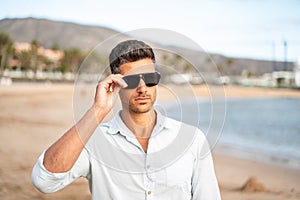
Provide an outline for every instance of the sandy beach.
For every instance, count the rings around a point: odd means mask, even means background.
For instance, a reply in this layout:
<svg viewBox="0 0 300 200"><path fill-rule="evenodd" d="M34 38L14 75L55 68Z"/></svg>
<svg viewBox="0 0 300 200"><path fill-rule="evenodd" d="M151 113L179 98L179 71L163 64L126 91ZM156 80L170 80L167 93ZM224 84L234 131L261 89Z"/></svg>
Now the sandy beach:
<svg viewBox="0 0 300 200"><path fill-rule="evenodd" d="M42 199L91 199L87 181L82 178L57 193L45 195L36 190L31 183L31 170L39 155L44 150L62 135L74 122L73 115L73 98L74 84L17 83L16 83L10 86L0 86L0 199L10 200L21 199L27 200ZM252 200L256 199L265 200L278 200L289 199L293 200L300 199L300 169L294 169L243 159L228 155L220 154L214 154L215 169L220 186L223 200L236 200L243 199ZM215 95L222 97L224 92L226 98L282 97L291 97L300 98L300 90L256 88L247 88L235 86L226 86L222 88L215 86L208 88L204 86L196 86L185 88L178 88L178 86L171 86L169 87L160 87L158 96L162 100L174 99L179 96L192 95L203 97L210 97L212 90L216 90ZM93 94L94 88L90 87L92 89L79 91L87 100Z"/></svg>

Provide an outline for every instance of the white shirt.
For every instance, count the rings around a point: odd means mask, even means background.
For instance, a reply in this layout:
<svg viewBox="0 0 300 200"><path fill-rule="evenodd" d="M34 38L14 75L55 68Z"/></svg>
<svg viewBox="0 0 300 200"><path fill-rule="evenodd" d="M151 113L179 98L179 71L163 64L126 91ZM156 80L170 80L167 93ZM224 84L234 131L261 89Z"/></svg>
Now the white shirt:
<svg viewBox="0 0 300 200"><path fill-rule="evenodd" d="M70 171L63 173L52 173L46 170L43 164L44 153L41 155L33 169L32 176L33 183L41 192L50 193L60 190L75 180L80 177L86 177L89 181L90 189L94 200L109 199L120 200L138 200L143 199L152 200L188 200L192 199L201 200L216 200L221 199L209 146L203 133L198 129L193 127L163 116L157 111L157 122L148 143L147 153L145 153L137 140L123 122L118 114L110 121L99 126L89 140L79 157Z"/></svg>

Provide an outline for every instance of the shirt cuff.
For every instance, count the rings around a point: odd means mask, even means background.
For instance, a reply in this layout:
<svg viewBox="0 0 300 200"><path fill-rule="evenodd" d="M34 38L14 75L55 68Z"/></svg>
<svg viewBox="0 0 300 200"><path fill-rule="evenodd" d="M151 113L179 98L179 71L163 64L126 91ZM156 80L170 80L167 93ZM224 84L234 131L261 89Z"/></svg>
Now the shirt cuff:
<svg viewBox="0 0 300 200"><path fill-rule="evenodd" d="M48 180L53 180L51 179L55 180L64 178L69 172L70 171L59 173L55 173L48 171L45 167L43 163L45 152L46 151L44 151L39 158L37 163L38 167L39 172L40 170L41 176L42 177L43 177Z"/></svg>

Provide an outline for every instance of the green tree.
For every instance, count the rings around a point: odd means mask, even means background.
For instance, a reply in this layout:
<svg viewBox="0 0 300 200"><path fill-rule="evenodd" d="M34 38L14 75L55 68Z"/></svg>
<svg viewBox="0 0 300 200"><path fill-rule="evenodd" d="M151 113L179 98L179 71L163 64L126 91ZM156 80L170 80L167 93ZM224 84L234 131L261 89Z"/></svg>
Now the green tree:
<svg viewBox="0 0 300 200"><path fill-rule="evenodd" d="M219 63L215 66L217 66L217 69L221 76L225 75L224 74L224 68L223 64Z"/></svg>
<svg viewBox="0 0 300 200"><path fill-rule="evenodd" d="M64 73L69 72L73 72L73 73L77 72L82 61L83 61L84 55L78 48L70 48L72 49L68 49L64 50L64 55L62 59L61 60L61 64L60 71L62 71Z"/></svg>
<svg viewBox="0 0 300 200"><path fill-rule="evenodd" d="M185 60L183 67L183 71L186 72L192 72L193 71L193 67L192 64L186 61Z"/></svg>
<svg viewBox="0 0 300 200"><path fill-rule="evenodd" d="M31 66L34 72L34 78L36 78L36 77L38 66L39 59L37 58L39 58L38 53L39 47L40 49L40 44L37 40L33 40L31 43Z"/></svg>
<svg viewBox="0 0 300 200"><path fill-rule="evenodd" d="M60 50L60 48L58 44L56 43L54 44L50 47L51 50L56 51Z"/></svg>
<svg viewBox="0 0 300 200"><path fill-rule="evenodd" d="M55 70L56 64L56 63L44 56L40 56L40 58L45 67L43 68L45 71L52 72Z"/></svg>
<svg viewBox="0 0 300 200"><path fill-rule="evenodd" d="M48 71L52 71L50 72L56 71L62 69L59 67L60 65L61 60L56 61L58 60L52 61L54 60L45 59L46 69ZM59 45L60 44L55 43L49 48L53 51L61 51L61 49Z"/></svg>
<svg viewBox="0 0 300 200"><path fill-rule="evenodd" d="M1 32L0 35L0 54L1 58L0 67L0 77L3 76L3 72L4 72L6 66L7 60L8 55L13 51L13 42L9 35L7 33L3 32Z"/></svg>
<svg viewBox="0 0 300 200"><path fill-rule="evenodd" d="M22 51L18 53L16 57L17 57L19 65L19 66L22 71L25 70L25 71L30 69L31 67L31 52L29 51Z"/></svg>
<svg viewBox="0 0 300 200"><path fill-rule="evenodd" d="M231 72L231 74L236 74L232 72L234 72L234 70L232 70L232 69L234 65L233 66L234 62L234 59L232 58L227 58L226 62L226 66L228 67Z"/></svg>
<svg viewBox="0 0 300 200"><path fill-rule="evenodd" d="M234 59L232 58L227 58L226 62L227 66L232 66L234 62Z"/></svg>

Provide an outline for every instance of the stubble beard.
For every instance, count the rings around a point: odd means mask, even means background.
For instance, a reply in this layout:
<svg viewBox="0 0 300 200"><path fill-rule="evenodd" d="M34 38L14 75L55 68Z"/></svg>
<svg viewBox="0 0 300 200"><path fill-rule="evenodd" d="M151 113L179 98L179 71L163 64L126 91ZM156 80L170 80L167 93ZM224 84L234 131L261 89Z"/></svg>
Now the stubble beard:
<svg viewBox="0 0 300 200"><path fill-rule="evenodd" d="M156 99L156 94L152 94L154 95L145 95L146 96L150 98L150 101L146 103L143 103L139 104L135 103L134 99L138 97L136 97L132 98L129 102L128 108L129 110L129 112L137 114L141 114L146 113L152 110L154 105L154 103ZM143 96L144 96L144 95L140 95Z"/></svg>
<svg viewBox="0 0 300 200"><path fill-rule="evenodd" d="M130 103L129 106L129 111L136 114L141 114L149 112L151 110L152 110L154 103L152 100L150 103L148 103L137 105ZM150 105L147 105L148 104Z"/></svg>
<svg viewBox="0 0 300 200"><path fill-rule="evenodd" d="M145 94L136 95L138 96L133 96L126 100L127 99L121 99L122 103L122 107L130 113L137 114L143 114L148 112L152 110L155 102L156 100L156 90L152 95L144 93ZM138 97L149 97L150 99L150 101L146 103L141 103L139 104L135 102L135 99ZM122 98L121 95L120 97Z"/></svg>

